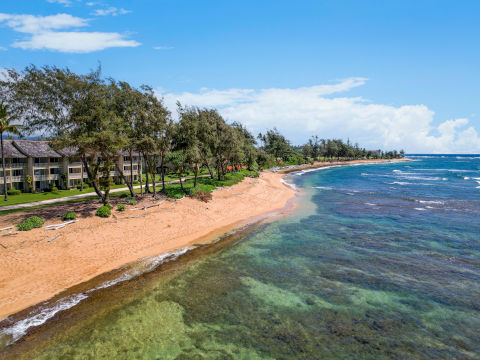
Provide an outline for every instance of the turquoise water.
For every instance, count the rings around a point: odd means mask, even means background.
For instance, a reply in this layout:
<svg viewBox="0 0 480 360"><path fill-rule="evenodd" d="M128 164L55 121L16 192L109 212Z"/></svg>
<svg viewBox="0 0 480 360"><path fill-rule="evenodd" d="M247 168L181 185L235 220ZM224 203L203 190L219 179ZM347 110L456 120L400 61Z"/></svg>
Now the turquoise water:
<svg viewBox="0 0 480 360"><path fill-rule="evenodd" d="M303 191L299 209L291 215L260 227L249 233L205 249L202 255L178 265L160 269L95 293L27 335L1 352L6 358L73 359L333 359L379 358L422 359L441 358L480 359L480 156L423 156L413 162L339 167L292 175L289 180Z"/></svg>

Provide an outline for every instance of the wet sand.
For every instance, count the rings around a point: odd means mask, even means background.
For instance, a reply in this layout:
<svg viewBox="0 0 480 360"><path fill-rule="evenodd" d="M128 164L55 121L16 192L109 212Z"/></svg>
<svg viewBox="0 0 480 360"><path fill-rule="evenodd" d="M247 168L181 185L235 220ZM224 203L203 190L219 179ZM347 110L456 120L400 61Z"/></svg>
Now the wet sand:
<svg viewBox="0 0 480 360"><path fill-rule="evenodd" d="M50 231L43 228L18 233L14 236L0 237L0 319L51 298L62 291L143 258L154 256L190 245L212 240L236 228L267 218L290 212L293 206L286 206L296 193L281 180L284 174L293 171L336 165L347 165L359 163L388 162L384 160L358 160L345 162L324 163L318 162L312 165L283 168L276 173L263 171L260 178L246 178L242 183L213 192L213 199L207 203L187 197L179 201L161 199L153 202L150 196L144 198L136 206L128 206L126 212L117 212L114 205L111 218L104 219L93 216L99 203L92 201L75 204L66 204L25 212L6 215L0 218L0 226L5 227L19 222L28 216L37 215L47 219L45 225L61 223L59 216L67 211L77 211L79 221L60 230ZM132 210L155 204L160 205L144 210Z"/></svg>
<svg viewBox="0 0 480 360"><path fill-rule="evenodd" d="M61 291L142 258L156 255L219 236L239 226L258 220L258 216L282 209L294 195L294 191L281 182L282 175L264 171L259 179L246 178L242 183L215 191L212 200L207 203L186 197L180 201L165 201L159 205L145 210L131 210L147 205L156 204L150 200L144 200L135 206L129 206L125 212L118 212L113 208L112 217L105 219L94 216L94 209L89 213L82 212L78 222L56 231L49 231L42 228L20 233L14 236L0 238L0 242L5 248L0 248L0 319L50 298ZM8 221L19 217L18 213L1 218L2 227L8 225ZM47 220L45 225L59 223L59 218ZM70 211L81 205L70 204ZM43 210L39 209L36 214L42 216ZM61 235L52 241L47 241L59 234Z"/></svg>

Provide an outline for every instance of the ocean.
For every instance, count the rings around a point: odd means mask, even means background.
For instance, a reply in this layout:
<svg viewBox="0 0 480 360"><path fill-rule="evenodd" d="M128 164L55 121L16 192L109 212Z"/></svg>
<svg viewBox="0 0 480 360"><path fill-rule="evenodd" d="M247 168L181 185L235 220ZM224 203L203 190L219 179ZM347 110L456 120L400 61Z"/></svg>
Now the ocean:
<svg viewBox="0 0 480 360"><path fill-rule="evenodd" d="M0 332L17 341L0 351L0 357L39 359L417 359L480 359L480 155L410 155L411 162L334 167L290 174L286 181L299 190L298 207L292 214L238 233L211 245L173 255L176 261L152 263L142 275L118 278L91 292L85 291L70 295L74 306L61 308L39 326L21 327L18 319Z"/></svg>

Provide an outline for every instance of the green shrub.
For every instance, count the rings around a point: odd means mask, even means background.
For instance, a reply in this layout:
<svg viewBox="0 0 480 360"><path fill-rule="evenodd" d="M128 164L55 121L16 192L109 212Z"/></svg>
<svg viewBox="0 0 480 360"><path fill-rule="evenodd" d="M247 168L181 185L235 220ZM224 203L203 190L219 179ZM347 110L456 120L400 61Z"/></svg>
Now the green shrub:
<svg viewBox="0 0 480 360"><path fill-rule="evenodd" d="M258 178L260 175L259 171L251 171L253 172L249 172L251 173L247 175L248 177L253 178Z"/></svg>
<svg viewBox="0 0 480 360"><path fill-rule="evenodd" d="M111 214L110 208L109 207L104 205L104 206L99 207L96 211L96 216L102 217L105 218L109 217Z"/></svg>
<svg viewBox="0 0 480 360"><path fill-rule="evenodd" d="M72 211L70 211L63 214L62 219L64 221L72 220L76 220L76 213Z"/></svg>
<svg viewBox="0 0 480 360"><path fill-rule="evenodd" d="M16 189L11 189L7 191L7 194L10 195L17 195L21 194L21 191Z"/></svg>
<svg viewBox="0 0 480 360"><path fill-rule="evenodd" d="M28 231L34 228L41 228L45 221L42 219L38 217L34 216L32 216L23 221L19 224L18 225L18 230L21 231Z"/></svg>
<svg viewBox="0 0 480 360"><path fill-rule="evenodd" d="M117 210L120 211L125 211L126 209L126 208L125 204L118 204L117 206Z"/></svg>
<svg viewBox="0 0 480 360"><path fill-rule="evenodd" d="M140 185L140 182L137 180L136 180L132 183L135 185Z"/></svg>
<svg viewBox="0 0 480 360"><path fill-rule="evenodd" d="M59 189L58 188L54 186L54 187L51 188L52 193L53 192L57 192Z"/></svg>
<svg viewBox="0 0 480 360"><path fill-rule="evenodd" d="M134 198L130 198L132 199L129 199L129 203L132 205L136 205L137 203L137 202Z"/></svg>
<svg viewBox="0 0 480 360"><path fill-rule="evenodd" d="M77 184L76 187L79 191L82 187L82 184ZM83 186L84 189L88 188L90 186L86 183L84 183Z"/></svg>
<svg viewBox="0 0 480 360"><path fill-rule="evenodd" d="M127 195L129 194L124 193L119 196L119 197L123 199L131 196Z"/></svg>
<svg viewBox="0 0 480 360"><path fill-rule="evenodd" d="M108 208L110 211L112 209L112 205L111 204L107 204L103 206L109 207Z"/></svg>

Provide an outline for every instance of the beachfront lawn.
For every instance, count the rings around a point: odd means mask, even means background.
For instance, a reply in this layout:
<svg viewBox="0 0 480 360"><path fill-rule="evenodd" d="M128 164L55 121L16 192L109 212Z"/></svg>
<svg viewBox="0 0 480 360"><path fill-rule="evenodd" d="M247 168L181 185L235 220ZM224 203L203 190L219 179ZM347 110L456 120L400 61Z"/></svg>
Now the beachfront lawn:
<svg viewBox="0 0 480 360"><path fill-rule="evenodd" d="M0 208L3 206L35 202L46 200L59 198L76 195L94 192L93 187L86 187L81 191L77 189L67 190L60 190L53 192L31 193L23 193L16 195L8 195L8 201L4 201L2 196L0 199ZM123 184L121 185L112 185L112 189L127 187Z"/></svg>

